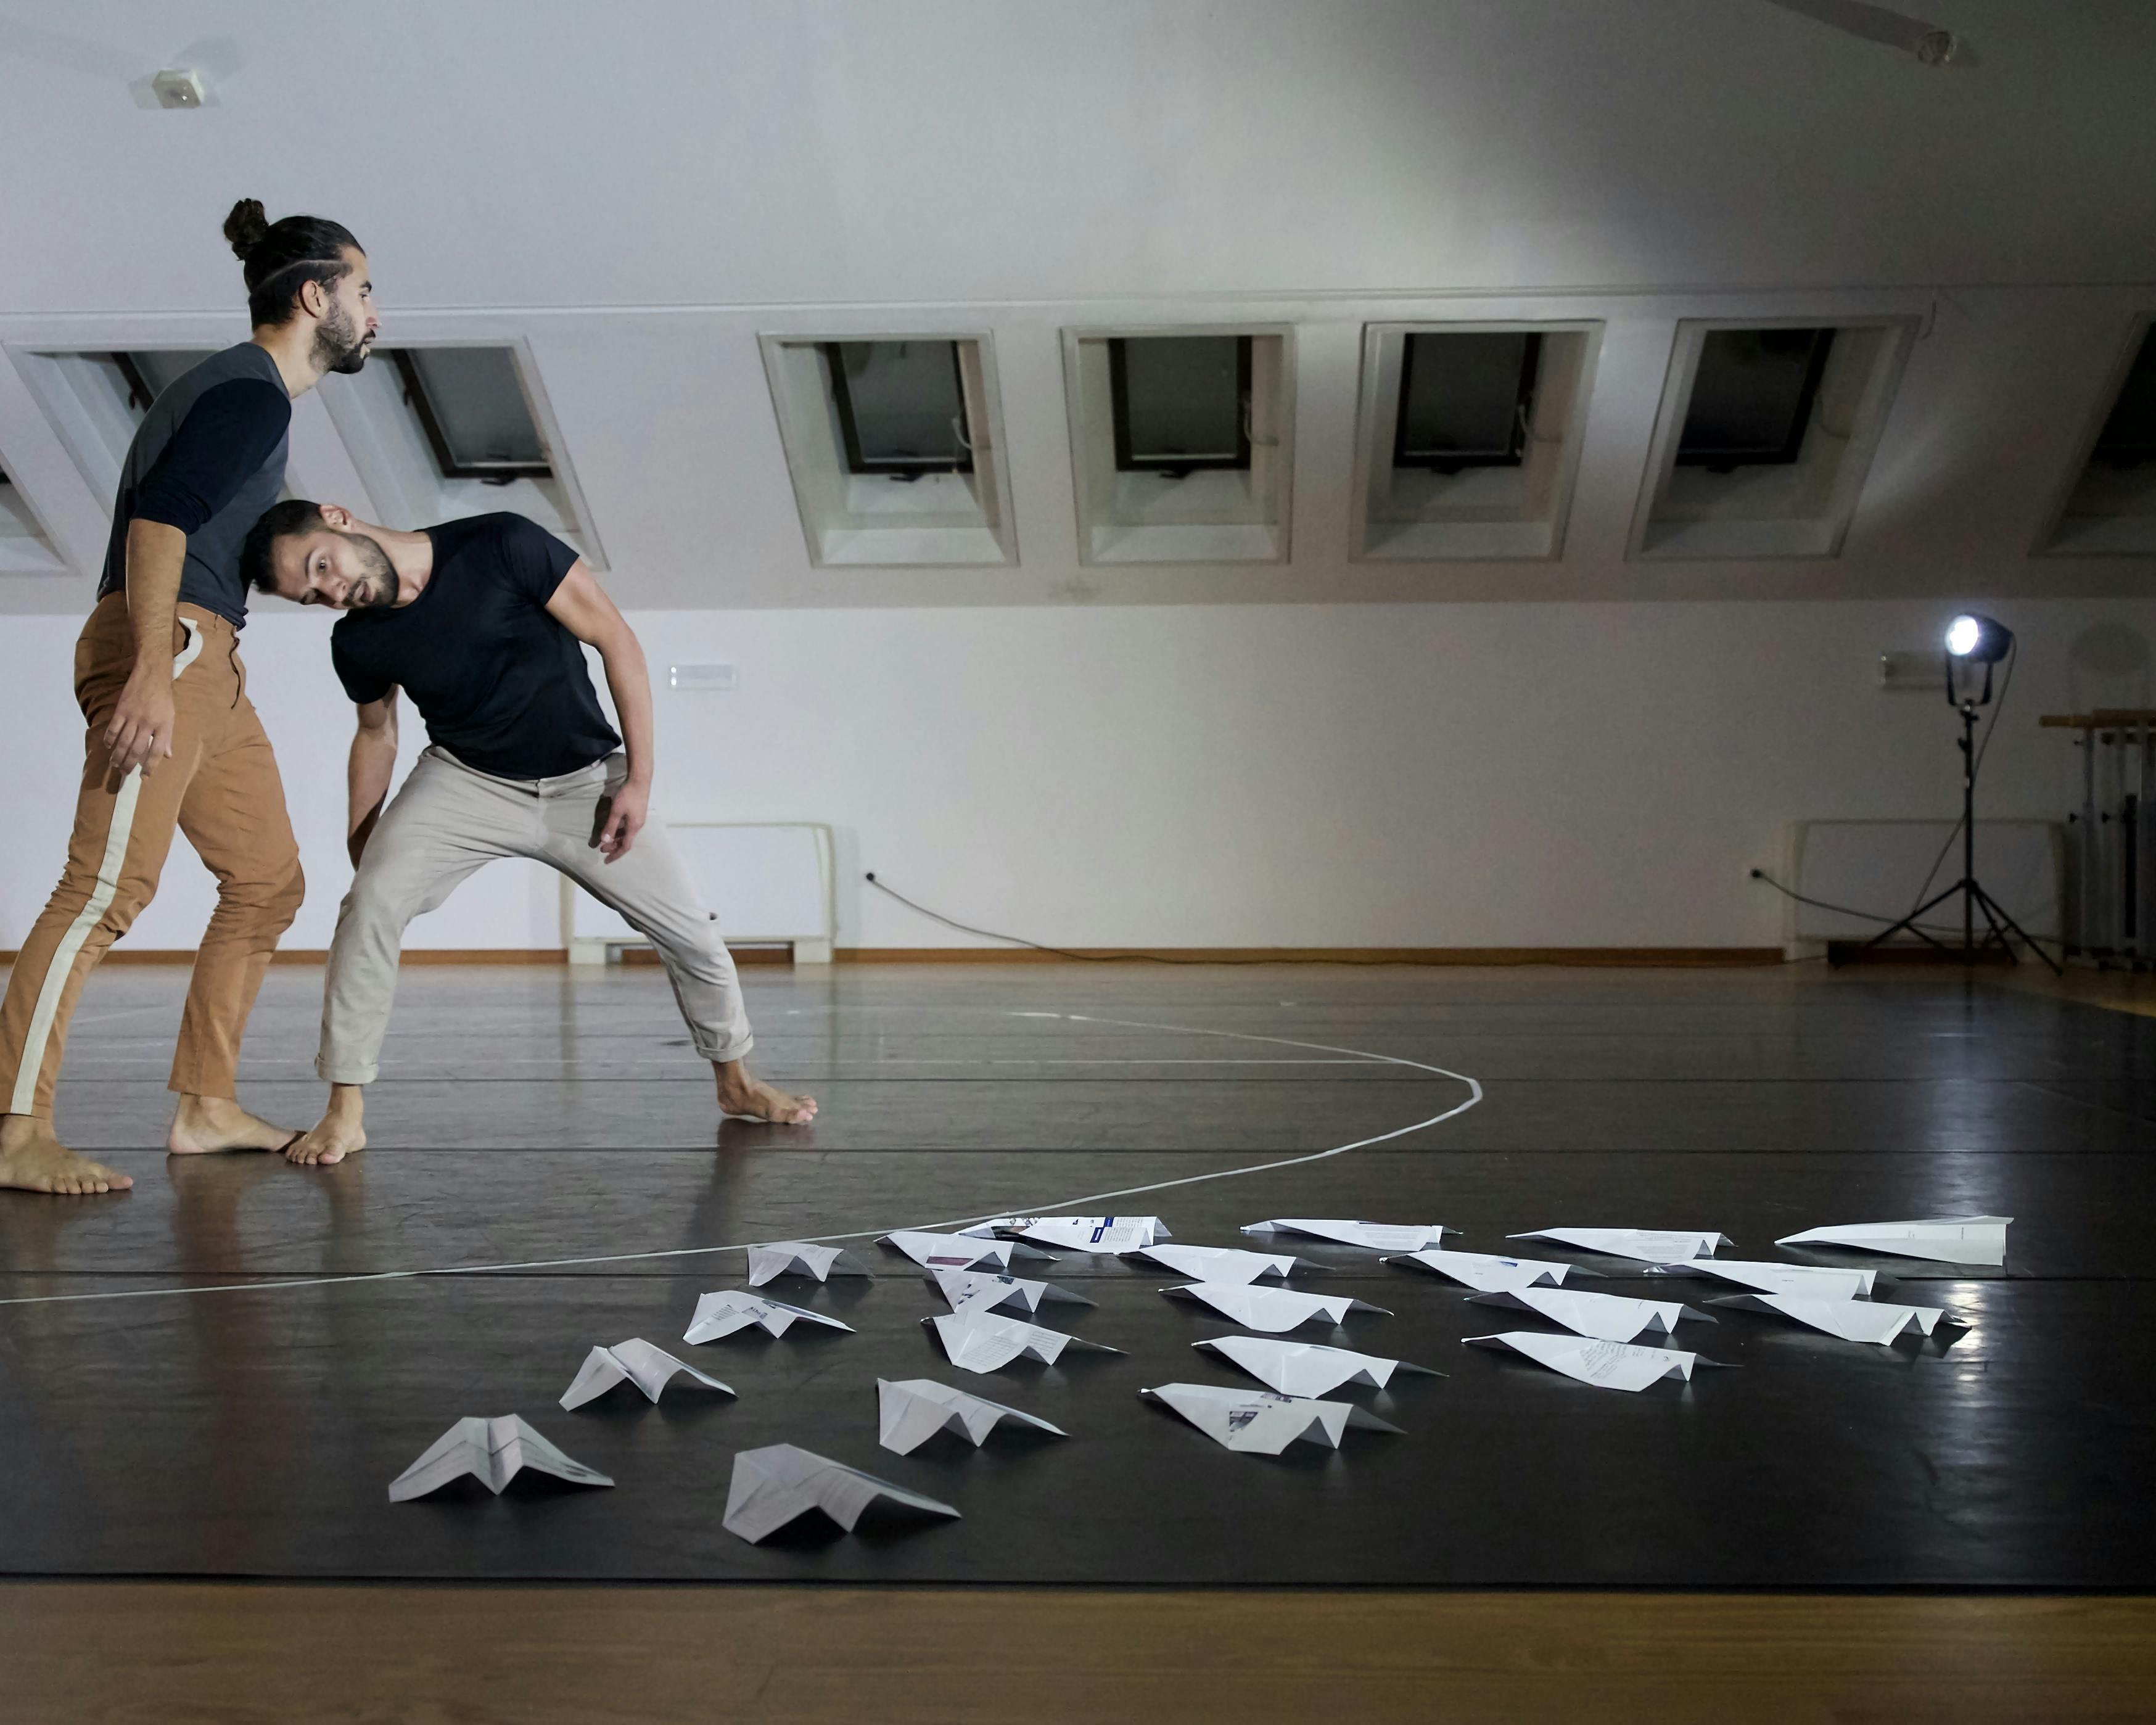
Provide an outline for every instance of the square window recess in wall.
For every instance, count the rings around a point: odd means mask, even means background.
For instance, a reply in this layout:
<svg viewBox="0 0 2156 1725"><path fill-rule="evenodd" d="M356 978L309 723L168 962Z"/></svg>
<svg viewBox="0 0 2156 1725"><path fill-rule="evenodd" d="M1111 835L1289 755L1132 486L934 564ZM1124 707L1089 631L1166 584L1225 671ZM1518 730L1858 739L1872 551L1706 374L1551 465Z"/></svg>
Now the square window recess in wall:
<svg viewBox="0 0 2156 1725"><path fill-rule="evenodd" d="M1014 564L1017 552L991 343L987 336L944 334L819 338L768 334L762 338L762 354L811 563L816 567Z"/></svg>
<svg viewBox="0 0 2156 1725"><path fill-rule="evenodd" d="M0 574L54 574L68 572L67 565L47 538L28 502L0 463Z"/></svg>
<svg viewBox="0 0 2156 1725"><path fill-rule="evenodd" d="M1355 493L1359 501L1353 557L1383 560L1553 558L1561 548L1600 327L1600 324L1371 324L1365 329Z"/></svg>
<svg viewBox="0 0 2156 1725"><path fill-rule="evenodd" d="M1642 557L1831 557L1838 553L1866 476L1914 328L1912 319L1877 319L1842 322L1687 321L1679 325L1630 549Z"/></svg>
<svg viewBox="0 0 2156 1725"><path fill-rule="evenodd" d="M407 529L460 516L508 510L525 516L570 544L592 568L606 568L603 552L551 413L531 353L522 344L444 342L380 347L359 374L326 377L321 387L324 405L383 525Z"/></svg>
<svg viewBox="0 0 2156 1725"><path fill-rule="evenodd" d="M2066 493L2040 547L2045 554L2144 556L2156 551L2156 316L2138 318L2120 365L2114 372L2097 418L2080 448Z"/></svg>
<svg viewBox="0 0 2156 1725"><path fill-rule="evenodd" d="M1081 562L1090 564L1281 562L1288 556L1293 392L1289 329L1274 328L1065 332L1065 353Z"/></svg>

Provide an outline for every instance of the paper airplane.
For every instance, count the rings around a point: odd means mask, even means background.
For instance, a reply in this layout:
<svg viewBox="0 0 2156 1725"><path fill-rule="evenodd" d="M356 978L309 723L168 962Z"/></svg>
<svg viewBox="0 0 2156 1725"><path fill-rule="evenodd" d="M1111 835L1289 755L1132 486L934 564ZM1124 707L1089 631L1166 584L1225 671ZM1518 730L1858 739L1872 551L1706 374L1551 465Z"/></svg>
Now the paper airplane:
<svg viewBox="0 0 2156 1725"><path fill-rule="evenodd" d="M1530 1286L1481 1293L1471 1296L1470 1303L1508 1306L1534 1312L1584 1337L1618 1343L1631 1342L1644 1332L1671 1334L1677 1322L1685 1318L1713 1321L1693 1308L1676 1302L1659 1302L1596 1293Z"/></svg>
<svg viewBox="0 0 2156 1725"><path fill-rule="evenodd" d="M694 1344L716 1339L756 1324L774 1337L783 1337L795 1322L803 1321L851 1332L853 1327L836 1319L806 1309L737 1289L704 1293L700 1298L683 1339Z"/></svg>
<svg viewBox="0 0 2156 1725"><path fill-rule="evenodd" d="M1191 1384L1172 1384L1140 1390L1141 1395L1161 1402L1224 1447L1243 1452L1277 1455L1297 1440L1337 1449L1343 1432L1349 1425L1399 1435L1402 1430L1349 1403L1304 1399L1265 1390L1244 1390Z"/></svg>
<svg viewBox="0 0 2156 1725"><path fill-rule="evenodd" d="M1297 1397L1321 1397L1348 1384L1383 1389L1396 1372L1415 1375L1445 1376L1418 1365L1337 1348L1291 1343L1261 1337L1230 1336L1198 1342L1193 1347L1216 1352L1278 1393Z"/></svg>
<svg viewBox="0 0 2156 1725"><path fill-rule="evenodd" d="M951 1506L788 1444L738 1452L734 1461L723 1527L750 1543L757 1543L804 1514L819 1510L846 1531L853 1531L866 1508L880 1500L932 1515L959 1518L959 1512Z"/></svg>
<svg viewBox="0 0 2156 1725"><path fill-rule="evenodd" d="M1905 1221L1818 1227L1777 1240L1776 1245L1827 1244L1910 1258L1961 1265L2004 1266L2006 1229L2013 1218L1986 1215L1956 1215Z"/></svg>
<svg viewBox="0 0 2156 1725"><path fill-rule="evenodd" d="M750 1247L748 1254L748 1284L759 1287L782 1276L797 1276L824 1281L833 1276L868 1277L871 1273L847 1250L796 1240Z"/></svg>
<svg viewBox="0 0 2156 1725"><path fill-rule="evenodd" d="M1714 1232L1589 1228L1553 1228L1509 1235L1509 1239L1545 1240L1607 1255L1656 1265L1710 1256L1720 1247L1734 1244L1725 1235Z"/></svg>
<svg viewBox="0 0 2156 1725"><path fill-rule="evenodd" d="M925 1378L895 1381L877 1379L880 1445L901 1455L909 1454L941 1432L949 1431L980 1447L999 1420L1009 1418L1059 1438L1069 1435L1060 1428L1034 1415Z"/></svg>
<svg viewBox="0 0 2156 1725"><path fill-rule="evenodd" d="M1779 1262L1702 1258L1657 1266L1649 1274L1710 1277L1762 1291L1811 1298L1847 1299L1871 1296L1876 1271L1786 1265Z"/></svg>
<svg viewBox="0 0 2156 1725"><path fill-rule="evenodd" d="M1564 1262L1433 1249L1381 1259L1382 1263L1414 1266L1482 1291L1499 1291L1521 1286L1563 1284L1568 1276L1594 1277L1600 1274Z"/></svg>
<svg viewBox="0 0 2156 1725"><path fill-rule="evenodd" d="M1284 1278L1298 1272L1317 1270L1319 1266L1293 1255L1270 1254L1240 1250L1166 1244L1142 1248L1137 1254L1172 1271L1203 1282L1247 1283L1270 1276Z"/></svg>
<svg viewBox="0 0 2156 1725"><path fill-rule="evenodd" d="M614 1480L566 1455L519 1415L462 1417L389 1485L388 1496L392 1503L420 1498L468 1474L498 1496L520 1471L529 1470L580 1485L612 1487Z"/></svg>
<svg viewBox="0 0 2156 1725"><path fill-rule="evenodd" d="M1467 1345L1515 1351L1563 1374L1594 1387L1636 1392L1671 1375L1690 1380L1695 1365L1717 1365L1691 1353L1539 1332L1515 1332L1462 1338Z"/></svg>
<svg viewBox="0 0 2156 1725"><path fill-rule="evenodd" d="M994 1372L1023 1355L1050 1364L1069 1347L1118 1354L1123 1351L1041 1327L977 1311L969 1311L921 1320L933 1324L947 1356L959 1368L978 1373Z"/></svg>
<svg viewBox="0 0 2156 1725"><path fill-rule="evenodd" d="M1052 1255L1011 1241L979 1238L962 1235L901 1230L883 1236L883 1243L892 1245L926 1269L968 1269L988 1262L1006 1270L1014 1256L1052 1261Z"/></svg>
<svg viewBox="0 0 2156 1725"><path fill-rule="evenodd" d="M1051 1283L1010 1276L961 1271L935 1270L928 1274L954 1312L1009 1310L1033 1313L1044 1301L1071 1303L1090 1307L1096 1303L1086 1296Z"/></svg>
<svg viewBox="0 0 2156 1725"><path fill-rule="evenodd" d="M962 1232L971 1234L1014 1235L1043 1245L1102 1255L1119 1254L1152 1245L1156 1240L1173 1237L1157 1216L1070 1216L1031 1217L1004 1216L977 1224Z"/></svg>
<svg viewBox="0 0 2156 1725"><path fill-rule="evenodd" d="M1200 1282L1161 1289L1161 1293L1203 1301L1244 1327L1272 1334L1282 1333L1322 1317L1336 1326L1353 1310L1392 1316L1389 1310L1345 1296L1322 1296L1286 1288Z"/></svg>
<svg viewBox="0 0 2156 1725"><path fill-rule="evenodd" d="M1940 1309L1866 1301L1803 1297L1769 1293L1754 1293L1717 1297L1710 1304L1757 1312L1777 1313L1843 1339L1887 1346L1912 1327L1928 1337L1942 1319L1954 1323L1952 1314Z"/></svg>
<svg viewBox="0 0 2156 1725"><path fill-rule="evenodd" d="M649 1402L655 1404L672 1376L682 1373L705 1387L733 1395L732 1388L642 1339L634 1338L608 1347L593 1346L559 1404L570 1410L608 1393L624 1382L633 1384Z"/></svg>
<svg viewBox="0 0 2156 1725"><path fill-rule="evenodd" d="M1385 1224L1357 1220L1309 1219L1276 1219L1245 1225L1241 1231L1257 1235L1280 1234L1300 1235L1386 1252L1409 1253L1438 1245L1444 1234L1460 1232L1435 1224Z"/></svg>

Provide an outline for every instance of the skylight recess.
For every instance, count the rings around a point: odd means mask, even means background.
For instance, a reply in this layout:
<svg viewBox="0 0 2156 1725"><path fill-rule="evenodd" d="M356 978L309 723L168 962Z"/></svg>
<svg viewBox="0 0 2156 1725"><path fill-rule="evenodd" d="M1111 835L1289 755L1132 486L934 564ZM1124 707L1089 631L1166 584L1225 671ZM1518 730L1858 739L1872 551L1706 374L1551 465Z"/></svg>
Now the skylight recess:
<svg viewBox="0 0 2156 1725"><path fill-rule="evenodd" d="M2051 555L2143 556L2156 551L2156 316L2137 318L2123 356L2066 491L2041 548Z"/></svg>

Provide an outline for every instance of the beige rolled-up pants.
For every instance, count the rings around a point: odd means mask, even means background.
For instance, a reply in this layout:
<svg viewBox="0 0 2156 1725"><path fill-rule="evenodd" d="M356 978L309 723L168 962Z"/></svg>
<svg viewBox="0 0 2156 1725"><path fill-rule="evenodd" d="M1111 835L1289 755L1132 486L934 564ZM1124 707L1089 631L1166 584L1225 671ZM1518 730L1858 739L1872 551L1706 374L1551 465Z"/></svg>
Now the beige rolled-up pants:
<svg viewBox="0 0 2156 1725"><path fill-rule="evenodd" d="M511 780L477 772L437 746L427 748L369 836L351 889L343 901L328 963L318 1074L333 1084L362 1085L373 1081L393 997L403 933L412 919L441 905L463 880L489 861L508 857L536 858L570 877L654 942L699 1054L715 1063L741 1059L752 1043L736 970L714 916L703 907L677 850L655 818L638 834L627 854L608 863L595 845L613 792L627 774L626 757L616 754L572 773L532 780Z"/></svg>

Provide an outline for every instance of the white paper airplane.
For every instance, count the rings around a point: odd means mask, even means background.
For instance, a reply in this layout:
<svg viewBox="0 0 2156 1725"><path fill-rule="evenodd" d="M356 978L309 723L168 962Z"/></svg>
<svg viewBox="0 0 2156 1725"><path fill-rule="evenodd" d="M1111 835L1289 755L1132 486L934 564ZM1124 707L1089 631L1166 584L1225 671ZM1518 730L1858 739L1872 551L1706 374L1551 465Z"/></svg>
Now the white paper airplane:
<svg viewBox="0 0 2156 1725"><path fill-rule="evenodd" d="M1201 1282L1161 1289L1162 1293L1204 1302L1245 1328L1272 1334L1281 1333L1321 1317L1335 1325L1340 1324L1352 1310L1392 1316L1388 1310L1349 1296L1317 1295L1286 1288Z"/></svg>
<svg viewBox="0 0 2156 1725"><path fill-rule="evenodd" d="M1726 1235L1715 1232L1590 1228L1554 1228L1507 1235L1509 1239L1545 1240L1607 1255L1656 1265L1710 1256L1721 1247L1734 1244Z"/></svg>
<svg viewBox="0 0 2156 1725"><path fill-rule="evenodd" d="M1121 1350L1042 1327L974 1310L921 1320L933 1325L949 1359L960 1368L978 1373L994 1372L1023 1355L1052 1364L1067 1348L1121 1354Z"/></svg>
<svg viewBox="0 0 2156 1725"><path fill-rule="evenodd" d="M1659 1302L1590 1292L1529 1286L1471 1295L1469 1303L1507 1306L1534 1312L1582 1336L1609 1342L1630 1343L1643 1333L1671 1334L1678 1320L1688 1318L1712 1322L1706 1314L1676 1302Z"/></svg>
<svg viewBox="0 0 2156 1725"><path fill-rule="evenodd" d="M833 1276L868 1277L871 1273L855 1257L842 1249L796 1240L750 1247L748 1254L748 1284L759 1287L782 1276L797 1276L824 1281Z"/></svg>
<svg viewBox="0 0 2156 1725"><path fill-rule="evenodd" d="M1928 1337L1942 1319L1954 1322L1952 1314L1940 1309L1866 1301L1809 1298L1768 1293L1754 1293L1717 1297L1710 1304L1757 1312L1777 1313L1843 1339L1887 1346L1912 1327Z"/></svg>
<svg viewBox="0 0 2156 1725"><path fill-rule="evenodd" d="M1327 1447L1338 1448L1343 1430L1352 1426L1399 1435L1402 1430L1349 1403L1304 1399L1265 1390L1244 1390L1191 1384L1171 1384L1140 1390L1141 1395L1161 1402L1224 1447L1243 1452L1279 1455L1292 1441L1305 1440Z"/></svg>
<svg viewBox="0 0 2156 1725"><path fill-rule="evenodd" d="M1034 1217L1004 1216L977 1224L963 1231L968 1234L1013 1235L1043 1245L1101 1255L1120 1254L1152 1245L1156 1240L1173 1237L1157 1216L1062 1216Z"/></svg>
<svg viewBox="0 0 2156 1725"><path fill-rule="evenodd" d="M795 1322L803 1321L851 1332L853 1327L836 1319L800 1307L737 1289L704 1293L700 1298L683 1339L692 1343L711 1342L755 1324L775 1337L783 1337Z"/></svg>
<svg viewBox="0 0 2156 1725"><path fill-rule="evenodd" d="M1433 1249L1381 1259L1382 1263L1414 1266L1481 1291L1499 1291L1515 1287L1563 1284L1568 1276L1595 1277L1601 1274L1569 1263Z"/></svg>
<svg viewBox="0 0 2156 1725"><path fill-rule="evenodd" d="M1876 1271L1786 1265L1779 1262L1702 1258L1654 1267L1648 1274L1708 1277L1761 1291L1813 1298L1849 1299L1872 1296Z"/></svg>
<svg viewBox="0 0 2156 1725"><path fill-rule="evenodd" d="M1244 1226L1241 1232L1259 1235L1285 1234L1304 1235L1385 1252L1409 1253L1438 1245L1445 1235L1460 1231L1435 1224L1388 1224L1357 1220L1320 1219L1276 1219Z"/></svg>
<svg viewBox="0 0 2156 1725"><path fill-rule="evenodd" d="M883 1242L900 1250L925 1269L967 1269L988 1263L1006 1270L1014 1256L1052 1261L1052 1255L1012 1241L978 1238L964 1235L901 1230L883 1236Z"/></svg>
<svg viewBox="0 0 2156 1725"><path fill-rule="evenodd" d="M1322 1397L1348 1384L1383 1389L1396 1372L1414 1375L1445 1375L1409 1363L1331 1347L1286 1342L1263 1337L1232 1336L1200 1341L1192 1346L1217 1353L1281 1394L1301 1397Z"/></svg>
<svg viewBox="0 0 2156 1725"><path fill-rule="evenodd" d="M928 1514L959 1519L959 1512L951 1506L788 1444L738 1452L735 1457L723 1526L749 1543L757 1543L804 1514L819 1510L850 1532L870 1505L881 1500Z"/></svg>
<svg viewBox="0 0 2156 1725"><path fill-rule="evenodd" d="M1096 1303L1086 1296L1052 1283L975 1271L936 1270L928 1274L954 1312L1009 1310L1033 1313L1045 1300L1091 1307Z"/></svg>
<svg viewBox="0 0 2156 1725"><path fill-rule="evenodd" d="M1247 1284L1267 1276L1286 1277L1298 1272L1317 1270L1319 1266L1293 1255L1260 1253L1244 1250L1165 1244L1140 1249L1137 1255L1177 1274L1203 1281Z"/></svg>
<svg viewBox="0 0 2156 1725"><path fill-rule="evenodd" d="M390 1485L388 1496L393 1503L422 1497L468 1474L498 1496L519 1471L528 1469L582 1486L613 1486L614 1480L566 1455L518 1414L494 1417L469 1416L459 1419Z"/></svg>
<svg viewBox="0 0 2156 1725"><path fill-rule="evenodd" d="M633 1338L609 1347L593 1347L569 1388L560 1399L561 1407L569 1410L598 1398L624 1382L633 1384L649 1402L656 1404L670 1379L677 1373L684 1373L700 1384L732 1396L732 1388L640 1338Z"/></svg>
<svg viewBox="0 0 2156 1725"><path fill-rule="evenodd" d="M979 1447L1001 1419L1008 1418L1061 1439L1069 1435L1060 1428L1036 1416L925 1378L895 1381L878 1378L880 1444L900 1455L910 1454L939 1433L949 1430Z"/></svg>
<svg viewBox="0 0 2156 1725"><path fill-rule="evenodd" d="M1827 1244L1910 1258L1961 1265L2004 1266L2006 1229L2013 1218L1986 1215L1956 1215L1905 1221L1828 1226L1813 1229L1777 1240L1777 1245Z"/></svg>
<svg viewBox="0 0 2156 1725"><path fill-rule="evenodd" d="M1722 1363L1705 1360L1691 1353L1538 1332L1514 1332L1462 1338L1467 1345L1516 1351L1543 1365L1594 1387L1636 1392L1669 1376L1690 1379L1696 1364L1712 1366Z"/></svg>

